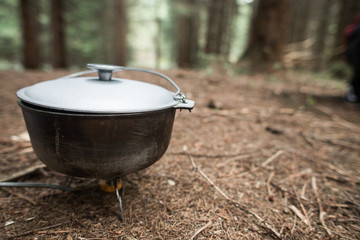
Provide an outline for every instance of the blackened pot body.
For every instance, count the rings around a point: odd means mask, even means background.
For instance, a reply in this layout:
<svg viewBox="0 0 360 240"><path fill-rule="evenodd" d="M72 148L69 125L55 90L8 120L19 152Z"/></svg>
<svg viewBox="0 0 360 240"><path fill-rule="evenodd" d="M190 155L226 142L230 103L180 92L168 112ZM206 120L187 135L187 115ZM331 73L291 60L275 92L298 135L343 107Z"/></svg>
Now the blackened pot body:
<svg viewBox="0 0 360 240"><path fill-rule="evenodd" d="M96 178L109 178L120 177L144 169L159 160L166 150L170 141L175 113L175 108L170 108L158 111L129 114L87 114L57 111L41 108L18 101L21 107L34 151L40 160L51 169L73 176Z"/></svg>

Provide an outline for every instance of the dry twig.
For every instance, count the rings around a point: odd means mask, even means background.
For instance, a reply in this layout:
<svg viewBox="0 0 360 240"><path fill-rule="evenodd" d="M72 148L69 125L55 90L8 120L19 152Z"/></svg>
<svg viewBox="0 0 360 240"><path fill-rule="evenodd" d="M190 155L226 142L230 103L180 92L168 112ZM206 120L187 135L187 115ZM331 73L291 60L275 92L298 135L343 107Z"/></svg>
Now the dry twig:
<svg viewBox="0 0 360 240"><path fill-rule="evenodd" d="M225 166L230 162L244 159L252 157L252 154L243 154L245 155L241 155L233 157L230 158L225 161L221 162L216 165L216 167L221 167Z"/></svg>
<svg viewBox="0 0 360 240"><path fill-rule="evenodd" d="M13 173L2 177L0 177L0 182L5 182L14 180L20 177L22 177L30 174L34 172L39 169L43 168L46 166L43 164L38 164L40 165L31 166L22 170L18 172Z"/></svg>
<svg viewBox="0 0 360 240"><path fill-rule="evenodd" d="M4 188L2 188L2 190L8 192L10 194L17 196L19 198L27 201L33 205L36 205L37 204L36 201L35 201L29 197L21 193L10 191Z"/></svg>
<svg viewBox="0 0 360 240"><path fill-rule="evenodd" d="M186 151L182 151L180 152L170 152L166 154L171 155L182 155L194 157L201 158L199 157L210 158L234 158L238 157L243 156L247 157L247 154L250 154L254 152L242 152L231 154L227 154L211 155L203 154L191 153Z"/></svg>
<svg viewBox="0 0 360 240"><path fill-rule="evenodd" d="M267 184L268 196L268 200L273 201L274 195L271 189L271 183L273 176L274 178L275 173L273 172L272 171L267 181L266 186Z"/></svg>
<svg viewBox="0 0 360 240"><path fill-rule="evenodd" d="M326 225L324 219L325 214L326 216L326 212L324 212L320 197L319 196L318 190L316 182L316 177L312 177L311 179L312 187L314 191L319 207L319 219L321 223L325 229L328 235L331 236L332 236L331 232Z"/></svg>
<svg viewBox="0 0 360 240"><path fill-rule="evenodd" d="M262 167L265 167L275 159L280 156L280 155L284 153L284 151L282 150L277 151L274 155L273 155L261 164Z"/></svg>
<svg viewBox="0 0 360 240"><path fill-rule="evenodd" d="M295 215L299 217L306 225L309 225L309 223L306 217L302 214L300 210L295 207L294 205L290 205L288 208L293 211Z"/></svg>
<svg viewBox="0 0 360 240"><path fill-rule="evenodd" d="M188 157L189 158L191 162L193 167L221 194L225 199L229 201L235 206L239 209L247 213L252 215L265 225L265 228L272 232L278 239L282 239L281 234L274 229L273 227L257 214L247 209L243 206L237 201L232 199L228 196L216 185L214 183L202 170L198 168L193 159L189 154Z"/></svg>
<svg viewBox="0 0 360 240"><path fill-rule="evenodd" d="M296 194L296 197L299 203L302 210L307 221L306 220L308 227L309 225L309 229L311 230L313 229L310 222L310 219L304 206L301 201L300 196L299 198L298 194ZM293 187L294 189L295 194L296 192L295 187Z"/></svg>
<svg viewBox="0 0 360 240"><path fill-rule="evenodd" d="M291 233L292 235L296 227L296 221L297 217L295 215L294 217L294 221L293 225L291 229Z"/></svg>
<svg viewBox="0 0 360 240"><path fill-rule="evenodd" d="M188 239L191 240L195 239L195 237L205 229L211 225L212 223L210 220L207 224L197 230L193 235L191 235L193 236Z"/></svg>
<svg viewBox="0 0 360 240"><path fill-rule="evenodd" d="M356 125L345 120L341 118L337 115L332 112L332 110L326 107L321 106L317 106L317 109L329 116L332 120L342 126L351 130L355 130L360 131L360 128Z"/></svg>
<svg viewBox="0 0 360 240"><path fill-rule="evenodd" d="M18 234L8 237L7 239L12 239L25 236L30 235L30 234L45 230L58 227L63 225L69 222L66 222L68 221L56 224L49 226L44 227L36 229L35 229L28 231Z"/></svg>

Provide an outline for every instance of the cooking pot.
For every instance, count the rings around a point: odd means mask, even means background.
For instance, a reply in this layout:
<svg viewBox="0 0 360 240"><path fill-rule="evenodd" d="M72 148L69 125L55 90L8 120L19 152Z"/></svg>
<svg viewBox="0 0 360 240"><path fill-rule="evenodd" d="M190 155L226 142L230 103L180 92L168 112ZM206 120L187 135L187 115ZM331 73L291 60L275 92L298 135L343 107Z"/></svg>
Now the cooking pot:
<svg viewBox="0 0 360 240"><path fill-rule="evenodd" d="M78 177L101 178L118 178L145 168L159 160L168 147L171 136L174 118L176 109L186 109L191 110L194 106L194 101L188 100L177 85L168 77L160 73L143 69L100 64L87 64L92 70L78 73L57 79L38 83L34 85L20 89L17 94L34 151L40 160L50 168L59 172ZM144 82L119 78L112 78L112 73L116 71L138 71L154 74L165 79L175 88L177 92L172 92L160 86ZM98 77L78 77L91 72L98 72Z"/></svg>

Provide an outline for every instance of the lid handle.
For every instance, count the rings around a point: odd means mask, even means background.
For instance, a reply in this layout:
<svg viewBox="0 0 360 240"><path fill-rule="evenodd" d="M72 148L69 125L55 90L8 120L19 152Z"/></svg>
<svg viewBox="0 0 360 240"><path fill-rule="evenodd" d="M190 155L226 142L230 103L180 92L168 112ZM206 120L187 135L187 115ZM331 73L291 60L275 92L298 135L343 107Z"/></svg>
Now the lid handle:
<svg viewBox="0 0 360 240"><path fill-rule="evenodd" d="M124 69L124 67L120 66L111 65L103 64L87 64L87 67L94 70L98 72L99 79L103 81L111 81L112 76L113 72L119 71Z"/></svg>

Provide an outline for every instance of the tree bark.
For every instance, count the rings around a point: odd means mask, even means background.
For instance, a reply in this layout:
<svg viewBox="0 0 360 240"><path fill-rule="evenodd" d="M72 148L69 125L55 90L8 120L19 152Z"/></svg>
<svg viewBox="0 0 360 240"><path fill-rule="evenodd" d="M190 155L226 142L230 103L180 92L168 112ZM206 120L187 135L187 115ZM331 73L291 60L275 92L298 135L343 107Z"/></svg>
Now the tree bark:
<svg viewBox="0 0 360 240"><path fill-rule="evenodd" d="M176 23L176 53L176 57L178 66L182 68L190 68L195 66L197 62L197 57L199 45L198 41L199 29L199 17L197 11L197 0L179 0L175 3L177 4Z"/></svg>
<svg viewBox="0 0 360 240"><path fill-rule="evenodd" d="M311 0L292 0L291 3L292 15L292 19L291 23L290 32L289 42L292 43L299 42L303 41L307 39L307 31L309 23L310 12L311 4Z"/></svg>
<svg viewBox="0 0 360 240"><path fill-rule="evenodd" d="M255 15L252 20L247 55L251 61L253 70L270 70L275 63L281 63L282 61L284 48L287 42L288 38L289 25L288 25L290 18L290 5L289 0L258 0L258 8L254 11Z"/></svg>
<svg viewBox="0 0 360 240"><path fill-rule="evenodd" d="M236 12L237 5L235 0L224 0L220 1L216 0L210 0L208 11L208 15L207 32L205 52L209 54L224 55L228 52L230 42L231 30L231 22Z"/></svg>
<svg viewBox="0 0 360 240"><path fill-rule="evenodd" d="M64 20L63 15L64 11L63 0L52 0L51 3L51 18L52 44L52 48L53 52L52 57L52 66L55 68L65 68L67 67L66 60L66 48L65 43Z"/></svg>
<svg viewBox="0 0 360 240"><path fill-rule="evenodd" d="M39 34L39 25L37 15L38 17L38 5L37 7L38 1L36 0L21 0L20 3L21 14L23 45L23 56L24 54L23 63L24 67L28 69L36 69L40 67L40 47L38 38Z"/></svg>
<svg viewBox="0 0 360 240"><path fill-rule="evenodd" d="M127 63L127 30L128 26L127 17L127 0L113 0L115 14L114 15L114 23L113 21L114 29L114 38L113 42L114 52L114 64L122 66L125 66Z"/></svg>
<svg viewBox="0 0 360 240"><path fill-rule="evenodd" d="M319 14L318 26L317 27L315 42L313 49L314 61L312 65L313 69L313 70L317 71L322 69L324 67L325 61L326 37L327 39L328 35L328 31L329 19L330 8L334 1L332 0L322 0L322 2L318 2L320 11Z"/></svg>

